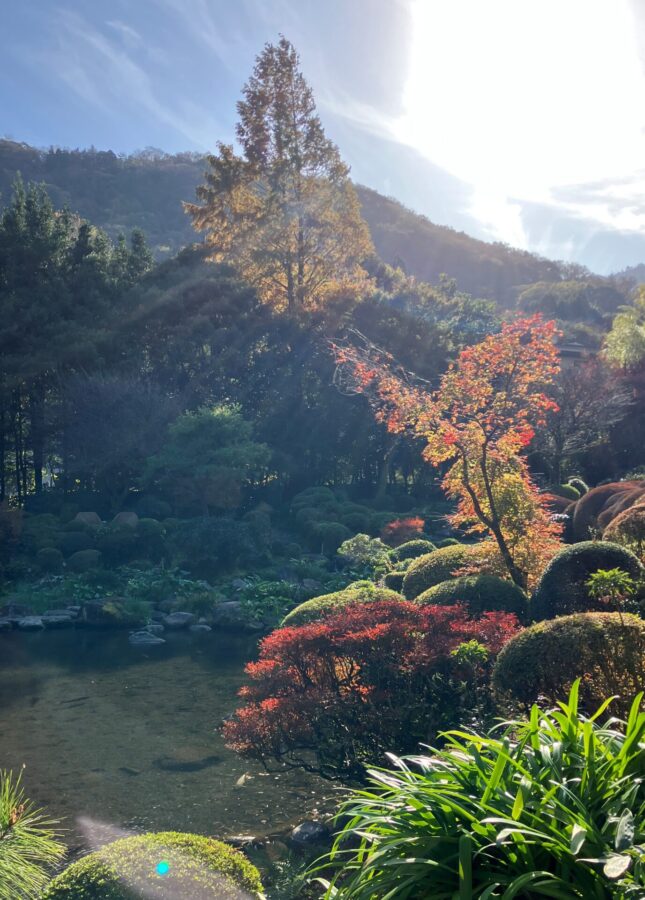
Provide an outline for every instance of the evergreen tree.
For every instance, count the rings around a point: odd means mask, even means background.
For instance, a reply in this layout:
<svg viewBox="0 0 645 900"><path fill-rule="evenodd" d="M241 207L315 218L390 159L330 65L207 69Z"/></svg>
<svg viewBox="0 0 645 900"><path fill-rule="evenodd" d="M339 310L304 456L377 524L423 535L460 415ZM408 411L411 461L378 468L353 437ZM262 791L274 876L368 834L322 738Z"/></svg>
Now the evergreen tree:
<svg viewBox="0 0 645 900"><path fill-rule="evenodd" d="M326 137L315 109L313 94L300 71L298 53L283 36L276 45L267 44L258 59L238 105L237 135L244 156L236 155L232 146L220 144L218 156L210 156L206 183L196 191L201 204L185 204L196 228L204 231L214 259L232 263L242 276L256 286L262 298L277 306L292 310L316 303L335 292L360 289L368 279L361 263L373 251L367 227L361 217L359 204L337 147Z"/></svg>

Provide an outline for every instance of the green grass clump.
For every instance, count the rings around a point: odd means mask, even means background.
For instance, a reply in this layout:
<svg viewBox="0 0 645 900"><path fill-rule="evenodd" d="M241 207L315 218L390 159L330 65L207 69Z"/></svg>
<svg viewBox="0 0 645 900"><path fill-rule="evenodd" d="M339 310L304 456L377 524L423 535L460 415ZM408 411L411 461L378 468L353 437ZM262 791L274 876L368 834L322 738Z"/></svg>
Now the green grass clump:
<svg viewBox="0 0 645 900"><path fill-rule="evenodd" d="M262 886L258 870L237 850L221 842L203 836L173 832L161 832L120 839L77 861L51 882L41 900L140 900L144 898L163 900L239 900L262 897ZM159 874L156 868L161 861L168 864L167 874Z"/></svg>
<svg viewBox="0 0 645 900"><path fill-rule="evenodd" d="M371 769L369 786L353 794L338 813L343 826L329 858L321 862L322 874L329 865L338 867L325 896L339 900L415 900L426 897L447 900L477 900L550 897L562 900L604 900L645 897L645 783L642 777L645 715L641 710L642 693L633 701L626 724L603 716L609 700L589 719L578 711L578 683L558 709L545 711L534 705L527 720L507 724L503 732L487 735L451 730L441 748L421 757L393 758L394 770Z"/></svg>

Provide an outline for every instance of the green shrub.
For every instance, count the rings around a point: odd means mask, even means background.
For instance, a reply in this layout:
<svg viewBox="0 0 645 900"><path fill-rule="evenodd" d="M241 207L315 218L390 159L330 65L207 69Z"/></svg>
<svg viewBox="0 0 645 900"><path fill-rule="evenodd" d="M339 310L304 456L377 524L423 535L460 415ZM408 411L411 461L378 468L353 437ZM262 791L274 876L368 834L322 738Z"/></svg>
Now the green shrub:
<svg viewBox="0 0 645 900"><path fill-rule="evenodd" d="M370 529L371 513L367 512L352 512L340 515L340 522L352 531L356 533L360 532L364 533Z"/></svg>
<svg viewBox="0 0 645 900"><path fill-rule="evenodd" d="M571 501L576 501L581 497L580 492L573 486L569 484L560 484L556 485L552 485L547 488L547 492Z"/></svg>
<svg viewBox="0 0 645 900"><path fill-rule="evenodd" d="M241 890L254 897L260 896L262 889L259 872L240 852L221 842L203 836L170 832L163 832L120 839L75 862L53 881L43 896L43 900L137 900L143 897L177 900L192 898L223 900L227 898L240 898ZM162 862L169 864L167 873L159 874L156 867Z"/></svg>
<svg viewBox="0 0 645 900"><path fill-rule="evenodd" d="M36 557L37 562L40 569L43 573L52 574L58 574L62 571L64 560L62 553L57 549L53 547L44 547L37 552Z"/></svg>
<svg viewBox="0 0 645 900"><path fill-rule="evenodd" d="M512 722L501 735L482 736L462 731L448 732L442 749L411 758L392 758L394 770L371 769L369 786L347 799L339 813L342 829L321 869L326 875L330 864L338 869L325 897L341 900L375 900L381 898L451 898L458 899L558 897L562 900L604 900L645 897L645 783L642 778L645 714L638 708L643 695L636 697L626 724L600 724L598 718L585 718L579 711L575 685L564 708L545 712L533 706L529 721Z"/></svg>
<svg viewBox="0 0 645 900"><path fill-rule="evenodd" d="M141 519L154 519L161 520L171 516L172 512L170 504L163 500L153 496L143 496L138 499L135 505L135 510Z"/></svg>
<svg viewBox="0 0 645 900"><path fill-rule="evenodd" d="M20 775L14 777L11 773L0 770L0 900L30 900L39 896L49 880L48 870L64 856L65 848L59 841L55 827L57 823L50 820L25 797Z"/></svg>
<svg viewBox="0 0 645 900"><path fill-rule="evenodd" d="M503 611L513 613L522 621L526 620L528 612L528 598L518 586L511 582L492 575L479 575L477 576L464 576L445 581L425 591L416 598L415 602L424 605L454 605L458 603L464 603L472 616L478 617L485 611Z"/></svg>
<svg viewBox="0 0 645 900"><path fill-rule="evenodd" d="M118 565L126 564L132 559L141 554L140 541L137 530L126 525L116 525L99 526L96 531L96 547L102 554L107 564Z"/></svg>
<svg viewBox="0 0 645 900"><path fill-rule="evenodd" d="M389 569L389 548L378 538L373 538L368 535L359 533L341 544L337 552L346 565L366 570L366 574L380 567Z"/></svg>
<svg viewBox="0 0 645 900"><path fill-rule="evenodd" d="M550 702L562 700L576 679L581 678L581 698L589 710L604 697L616 695L628 701L645 683L645 622L637 616L629 614L595 612L574 614L535 624L519 633L508 642L499 655L494 668L493 683L497 691L526 706L543 695Z"/></svg>
<svg viewBox="0 0 645 900"><path fill-rule="evenodd" d="M552 559L544 571L536 587L531 604L531 614L537 620L548 619L556 616L604 608L602 602L590 598L587 583L590 576L598 570L620 568L636 580L642 576L643 568L636 556L628 550L616 544L600 541L596 542L584 541L564 548Z"/></svg>
<svg viewBox="0 0 645 900"><path fill-rule="evenodd" d="M102 556L99 551L92 549L87 549L72 554L67 561L67 565L70 571L79 574L88 572L92 569L99 567L102 563Z"/></svg>
<svg viewBox="0 0 645 900"><path fill-rule="evenodd" d="M407 570L403 584L403 594L408 599L414 599L426 590L447 580L458 570L467 565L476 563L480 553L477 545L464 545L460 544L439 549L414 560Z"/></svg>
<svg viewBox="0 0 645 900"><path fill-rule="evenodd" d="M302 507L297 510L294 517L297 525L301 528L306 528L314 523L322 521L325 517L323 511L315 507Z"/></svg>
<svg viewBox="0 0 645 900"><path fill-rule="evenodd" d="M458 546L462 543L456 539L457 538L448 537L440 540L436 543L437 548L441 549L442 548L452 546Z"/></svg>
<svg viewBox="0 0 645 900"><path fill-rule="evenodd" d="M415 539L406 542L393 549L390 554L392 559L397 562L408 559L413 559L433 552L437 548L432 542L422 539Z"/></svg>
<svg viewBox="0 0 645 900"><path fill-rule="evenodd" d="M584 480L578 477L572 477L568 479L567 484L576 490L577 490L579 497L585 494L589 491L589 487L584 481Z"/></svg>
<svg viewBox="0 0 645 900"><path fill-rule="evenodd" d="M343 607L357 603L366 603L385 600L398 600L402 599L398 593L387 588L381 588L369 581L359 581L349 585L342 590L320 596L307 601L294 608L282 621L281 627L287 627L298 626L324 618L327 613L334 612Z"/></svg>
<svg viewBox="0 0 645 900"><path fill-rule="evenodd" d="M59 542L60 536L60 525L55 516L48 514L24 516L20 538L23 546L30 553L34 553L43 548L56 546Z"/></svg>
<svg viewBox="0 0 645 900"><path fill-rule="evenodd" d="M343 542L351 538L352 534L350 530L339 522L322 522L314 524L311 530L314 539L320 543L322 552L330 555L336 551Z"/></svg>
<svg viewBox="0 0 645 900"><path fill-rule="evenodd" d="M64 556L69 557L78 552L93 549L94 543L92 538L85 529L81 531L73 531L66 533L62 533L59 538L58 546Z"/></svg>
<svg viewBox="0 0 645 900"><path fill-rule="evenodd" d="M403 582L405 574L405 571L393 571L386 574L383 578L383 583L385 587L398 593L401 593L403 588Z"/></svg>

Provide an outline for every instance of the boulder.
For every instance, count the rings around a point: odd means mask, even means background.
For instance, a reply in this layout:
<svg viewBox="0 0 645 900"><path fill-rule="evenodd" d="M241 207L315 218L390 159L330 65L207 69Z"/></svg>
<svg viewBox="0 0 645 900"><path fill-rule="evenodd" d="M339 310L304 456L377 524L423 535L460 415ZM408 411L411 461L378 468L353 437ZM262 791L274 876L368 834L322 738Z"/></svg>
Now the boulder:
<svg viewBox="0 0 645 900"><path fill-rule="evenodd" d="M322 823L312 820L305 820L291 831L291 837L293 841L299 844L310 844L319 842L325 839L328 835L328 830Z"/></svg>
<svg viewBox="0 0 645 900"><path fill-rule="evenodd" d="M74 624L75 618L70 615L56 615L58 616L42 615L42 622L46 628L56 628L69 627Z"/></svg>
<svg viewBox="0 0 645 900"><path fill-rule="evenodd" d="M18 619L17 626L20 630L31 631L41 630L45 627L41 616L27 616L26 617Z"/></svg>
<svg viewBox="0 0 645 900"><path fill-rule="evenodd" d="M132 511L122 511L115 515L110 525L117 527L127 527L136 529L139 521L139 518L136 512Z"/></svg>
<svg viewBox="0 0 645 900"><path fill-rule="evenodd" d="M93 527L97 527L101 525L102 521L100 517L95 511L78 512L72 521Z"/></svg>
<svg viewBox="0 0 645 900"><path fill-rule="evenodd" d="M212 618L214 625L221 627L242 627L246 622L246 617L242 602L233 600L227 600L220 603L214 608Z"/></svg>
<svg viewBox="0 0 645 900"><path fill-rule="evenodd" d="M101 562L102 555L98 550L90 549L74 552L67 561L68 568L73 572L81 574L99 566Z"/></svg>
<svg viewBox="0 0 645 900"><path fill-rule="evenodd" d="M85 603L82 609L81 618L84 623L90 626L96 626L100 627L111 626L120 626L124 625L121 614L120 605L123 602L121 598L111 597L104 600L89 601Z"/></svg>
<svg viewBox="0 0 645 900"><path fill-rule="evenodd" d="M240 591L244 590L249 587L249 582L241 578L235 578L231 583L231 587L236 591Z"/></svg>
<svg viewBox="0 0 645 900"><path fill-rule="evenodd" d="M34 611L29 607L20 603L16 603L10 600L7 604L0 608L0 617L11 619L18 619L33 615Z"/></svg>
<svg viewBox="0 0 645 900"><path fill-rule="evenodd" d="M193 633L209 633L213 630L209 625L200 623L196 623L198 624L193 624L189 626L189 630Z"/></svg>
<svg viewBox="0 0 645 900"><path fill-rule="evenodd" d="M66 612L75 616L77 616L80 614L82 607L79 605L71 605L67 607L66 608Z"/></svg>
<svg viewBox="0 0 645 900"><path fill-rule="evenodd" d="M58 618L62 617L69 618L74 618L78 615L78 611L74 611L70 608L65 608L63 609L55 609L47 610L42 614L43 618ZM74 609L81 611L80 610L80 607Z"/></svg>
<svg viewBox="0 0 645 900"><path fill-rule="evenodd" d="M143 631L133 632L128 637L129 642L134 645L149 646L161 645L166 643L165 639L153 634L146 630Z"/></svg>
<svg viewBox="0 0 645 900"><path fill-rule="evenodd" d="M192 613L183 611L178 611L165 616L163 622L164 626L171 629L178 629L185 628L194 623L197 617Z"/></svg>
<svg viewBox="0 0 645 900"><path fill-rule="evenodd" d="M161 635L165 630L164 625L159 622L152 622L146 626L145 630L154 635Z"/></svg>

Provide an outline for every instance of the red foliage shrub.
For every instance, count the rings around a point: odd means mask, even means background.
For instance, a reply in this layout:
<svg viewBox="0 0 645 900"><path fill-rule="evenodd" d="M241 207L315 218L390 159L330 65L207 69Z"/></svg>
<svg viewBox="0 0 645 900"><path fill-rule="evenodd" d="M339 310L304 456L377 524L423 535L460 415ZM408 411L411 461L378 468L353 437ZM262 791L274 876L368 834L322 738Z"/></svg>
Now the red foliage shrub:
<svg viewBox="0 0 645 900"><path fill-rule="evenodd" d="M453 725L487 704L489 670L498 651L519 628L516 617L508 613L489 612L474 621L461 606L420 606L406 601L385 601L346 607L316 623L278 630L261 641L259 661L246 666L251 683L239 692L247 702L223 728L228 745L244 756L265 760L273 759L304 767L330 777L361 777L364 763L380 764L384 751L405 752L418 749L418 743L434 740L438 731Z"/></svg>
<svg viewBox="0 0 645 900"><path fill-rule="evenodd" d="M381 539L385 543L392 547L397 547L409 541L420 537L423 533L424 521L421 517L416 516L397 519L388 523L382 530L380 535Z"/></svg>

